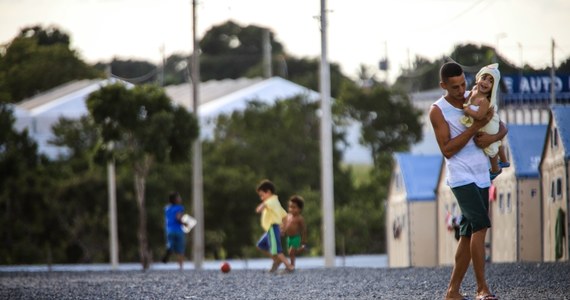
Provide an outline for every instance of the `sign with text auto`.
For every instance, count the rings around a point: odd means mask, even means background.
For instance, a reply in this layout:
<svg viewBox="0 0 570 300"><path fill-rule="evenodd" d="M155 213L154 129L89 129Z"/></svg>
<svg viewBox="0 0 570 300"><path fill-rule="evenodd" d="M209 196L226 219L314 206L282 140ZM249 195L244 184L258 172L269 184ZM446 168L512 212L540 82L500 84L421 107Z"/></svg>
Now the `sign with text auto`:
<svg viewBox="0 0 570 300"><path fill-rule="evenodd" d="M550 93L551 89L551 78L550 74L534 74L532 75L505 75L502 79L506 88L505 93L508 94L539 94ZM554 78L554 89L555 93L566 93L570 92L570 75L566 74L561 75L557 73Z"/></svg>

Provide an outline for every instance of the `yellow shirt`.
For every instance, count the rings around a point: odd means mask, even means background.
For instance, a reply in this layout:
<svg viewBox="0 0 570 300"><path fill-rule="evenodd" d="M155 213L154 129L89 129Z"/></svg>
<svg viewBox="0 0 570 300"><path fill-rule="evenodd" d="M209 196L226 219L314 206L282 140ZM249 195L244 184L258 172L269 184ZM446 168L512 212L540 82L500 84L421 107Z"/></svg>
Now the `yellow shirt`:
<svg viewBox="0 0 570 300"><path fill-rule="evenodd" d="M273 195L264 201L264 205L265 207L262 212L261 217L261 224L264 230L268 231L272 224L276 224L280 225L282 222L282 220L288 213L284 210L279 201L277 195Z"/></svg>

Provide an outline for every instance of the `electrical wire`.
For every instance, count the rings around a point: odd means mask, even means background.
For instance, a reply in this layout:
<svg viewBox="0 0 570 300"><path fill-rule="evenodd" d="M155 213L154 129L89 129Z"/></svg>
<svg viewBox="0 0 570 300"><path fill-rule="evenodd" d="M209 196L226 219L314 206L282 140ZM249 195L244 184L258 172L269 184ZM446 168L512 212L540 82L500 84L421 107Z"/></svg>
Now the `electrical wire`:
<svg viewBox="0 0 570 300"><path fill-rule="evenodd" d="M156 68L144 75L138 77L132 78L126 78L113 74L111 74L111 77L124 81L129 82L134 84L143 82L151 78L158 73L158 68Z"/></svg>

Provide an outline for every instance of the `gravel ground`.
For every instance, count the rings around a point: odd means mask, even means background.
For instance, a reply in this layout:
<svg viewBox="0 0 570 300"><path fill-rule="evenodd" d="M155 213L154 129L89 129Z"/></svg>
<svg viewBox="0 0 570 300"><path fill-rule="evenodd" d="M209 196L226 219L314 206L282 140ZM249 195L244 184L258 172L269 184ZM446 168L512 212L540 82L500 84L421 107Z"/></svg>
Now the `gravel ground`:
<svg viewBox="0 0 570 300"><path fill-rule="evenodd" d="M0 272L0 299L442 299L452 267L418 268L328 268L301 269L291 274L280 272L274 275L261 270L233 270L227 274L212 270L197 271L193 270L177 271L153 270L145 272L139 271L36 272ZM487 276L489 284L494 293L501 299L570 299L570 263L519 263L499 264L487 264ZM461 290L473 299L475 285L472 269L469 268Z"/></svg>

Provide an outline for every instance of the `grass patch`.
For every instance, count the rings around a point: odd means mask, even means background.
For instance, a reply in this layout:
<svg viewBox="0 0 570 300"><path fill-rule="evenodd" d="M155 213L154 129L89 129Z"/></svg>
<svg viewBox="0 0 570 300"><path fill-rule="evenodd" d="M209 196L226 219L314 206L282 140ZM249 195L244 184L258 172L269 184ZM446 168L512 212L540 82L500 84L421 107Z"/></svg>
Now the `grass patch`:
<svg viewBox="0 0 570 300"><path fill-rule="evenodd" d="M370 183L370 172L373 167L373 165L365 164L345 164L341 167L346 170L350 169L352 174L352 180L355 187L360 187L361 185Z"/></svg>

